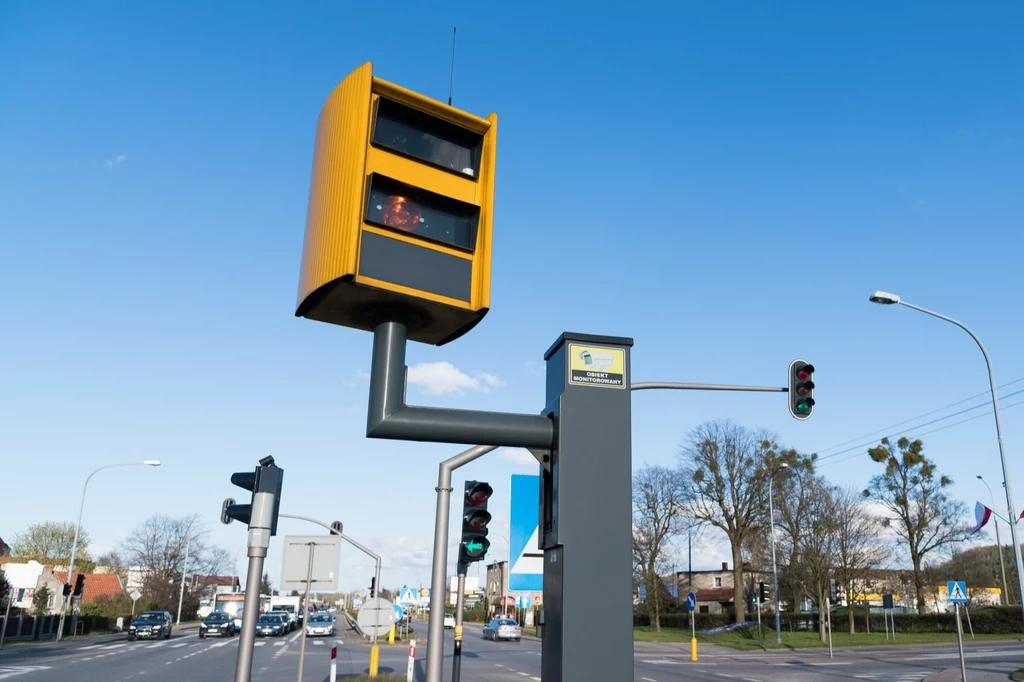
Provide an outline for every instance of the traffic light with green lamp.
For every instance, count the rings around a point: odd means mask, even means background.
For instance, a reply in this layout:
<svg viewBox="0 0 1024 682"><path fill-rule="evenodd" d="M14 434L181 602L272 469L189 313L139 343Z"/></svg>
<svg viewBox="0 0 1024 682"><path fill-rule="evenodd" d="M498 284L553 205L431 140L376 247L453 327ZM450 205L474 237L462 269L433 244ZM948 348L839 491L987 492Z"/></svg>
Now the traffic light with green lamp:
<svg viewBox="0 0 1024 682"><path fill-rule="evenodd" d="M793 361L789 368L789 383L788 387L790 412L795 419L806 420L811 416L815 402L813 395L814 384L813 380L814 366L804 361L799 359Z"/></svg>
<svg viewBox="0 0 1024 682"><path fill-rule="evenodd" d="M492 487L485 482L467 481L465 485L463 515L462 536L459 553L459 564L463 566L483 559L489 547L489 542L486 537L488 532L487 526L491 520L491 516L487 509L488 500L493 493Z"/></svg>

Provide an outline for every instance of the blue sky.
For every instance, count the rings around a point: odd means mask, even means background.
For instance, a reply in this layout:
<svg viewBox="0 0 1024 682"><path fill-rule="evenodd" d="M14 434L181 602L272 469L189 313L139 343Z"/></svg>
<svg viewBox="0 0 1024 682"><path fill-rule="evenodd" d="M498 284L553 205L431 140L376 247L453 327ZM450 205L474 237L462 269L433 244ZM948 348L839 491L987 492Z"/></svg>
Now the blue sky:
<svg viewBox="0 0 1024 682"><path fill-rule="evenodd" d="M986 341L1001 384L1023 377L1019 217L1024 213L1024 47L1018 39L1024 8L1010 1L971 8L959 3L673 3L628 7L586 3L388 3L93 3L21 2L0 5L0 296L2 301L0 435L5 540L34 521L74 519L83 478L99 464L157 458L161 469L119 468L93 478L84 519L98 549L112 547L149 513L199 513L214 522L223 497L239 495L227 478L271 453L285 469L285 510L345 523L347 532L385 555L384 585L427 582L437 463L463 447L364 439L370 335L293 317L316 117L333 86L366 60L381 77L442 100L447 96L452 25L459 27L453 104L480 115L500 116L491 313L473 333L445 347L410 346L409 365L423 363L408 394L411 403L537 413L543 404L542 353L563 330L634 337L634 379L781 385L794 356L815 363L818 406L807 423L791 419L781 394L645 393L634 396L633 462L671 464L688 429L718 416L776 431L786 445L817 452L986 390L983 359L965 333L916 312L870 305L867 296L878 287L964 320ZM925 436L926 450L957 483L953 493L971 503L987 493L973 476L1002 481L991 416ZM535 471L521 452L504 450L459 473L495 483L496 526L506 517L509 474ZM863 485L873 470L862 447L833 458L820 470L836 482ZM1006 442L1024 506L1022 408L1005 410ZM372 574L369 562L346 551L342 587L364 587ZM244 556L244 530L209 524L212 540ZM699 551L699 565L713 567L725 556L718 546ZM276 581L281 555L272 550L268 565ZM311 530L295 522L281 524L285 534Z"/></svg>

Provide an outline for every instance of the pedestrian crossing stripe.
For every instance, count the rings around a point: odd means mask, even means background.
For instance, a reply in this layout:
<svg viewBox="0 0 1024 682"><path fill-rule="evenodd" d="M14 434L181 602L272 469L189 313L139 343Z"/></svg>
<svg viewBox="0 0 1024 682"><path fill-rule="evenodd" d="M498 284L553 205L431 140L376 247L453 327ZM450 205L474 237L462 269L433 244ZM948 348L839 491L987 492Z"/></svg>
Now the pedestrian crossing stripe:
<svg viewBox="0 0 1024 682"><path fill-rule="evenodd" d="M947 589L948 599L950 603L967 603L966 585L965 581L947 581Z"/></svg>

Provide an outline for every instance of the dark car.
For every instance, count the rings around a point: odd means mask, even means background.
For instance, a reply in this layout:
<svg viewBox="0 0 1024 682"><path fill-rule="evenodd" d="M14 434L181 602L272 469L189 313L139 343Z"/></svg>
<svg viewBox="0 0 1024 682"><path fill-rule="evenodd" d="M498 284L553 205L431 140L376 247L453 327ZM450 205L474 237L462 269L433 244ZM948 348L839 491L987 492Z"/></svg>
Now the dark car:
<svg viewBox="0 0 1024 682"><path fill-rule="evenodd" d="M286 634L287 623L282 617L274 615L264 615L259 618L256 627L256 636L280 636Z"/></svg>
<svg viewBox="0 0 1024 682"><path fill-rule="evenodd" d="M131 622L128 632L128 640L155 638L170 639L172 629L171 624L172 618L169 612L163 611L147 611L139 614L139 616Z"/></svg>
<svg viewBox="0 0 1024 682"><path fill-rule="evenodd" d="M199 638L204 638L207 636L233 636L235 632L234 618L225 613L215 611L208 615L201 623L199 629Z"/></svg>

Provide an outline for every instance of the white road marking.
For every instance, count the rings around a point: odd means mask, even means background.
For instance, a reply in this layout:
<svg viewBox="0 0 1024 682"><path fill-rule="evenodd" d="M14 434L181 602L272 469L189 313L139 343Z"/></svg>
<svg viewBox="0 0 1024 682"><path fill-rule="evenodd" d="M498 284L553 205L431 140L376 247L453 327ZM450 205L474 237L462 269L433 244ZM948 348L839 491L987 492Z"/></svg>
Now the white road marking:
<svg viewBox="0 0 1024 682"><path fill-rule="evenodd" d="M0 666L0 679L5 679L37 671L52 669L48 666Z"/></svg>
<svg viewBox="0 0 1024 682"><path fill-rule="evenodd" d="M174 644L169 647L171 648L179 648L187 646L189 646L190 642L181 642L183 643Z"/></svg>
<svg viewBox="0 0 1024 682"><path fill-rule="evenodd" d="M286 642L280 641L282 642L275 642L274 645L276 647L281 647L286 645Z"/></svg>
<svg viewBox="0 0 1024 682"><path fill-rule="evenodd" d="M643 680L647 682L655 682L657 681L652 678L644 677L641 677L641 680ZM536 679L540 679L538 678L533 678Z"/></svg>
<svg viewBox="0 0 1024 682"><path fill-rule="evenodd" d="M89 645L81 647L79 647L79 650L85 650L94 649L99 647L103 645L100 644L92 644L94 645Z"/></svg>
<svg viewBox="0 0 1024 682"><path fill-rule="evenodd" d="M118 643L113 645L103 646L100 648L103 650L108 650L121 648L127 646L127 643Z"/></svg>
<svg viewBox="0 0 1024 682"><path fill-rule="evenodd" d="M259 647L265 646L266 644L266 642L261 641L259 642L255 642L254 646Z"/></svg>
<svg viewBox="0 0 1024 682"><path fill-rule="evenodd" d="M168 643L165 641L153 644L147 645L141 648L151 649L164 646Z"/></svg>
<svg viewBox="0 0 1024 682"><path fill-rule="evenodd" d="M316 639L313 643L314 646L322 646L324 645L323 641L317 640Z"/></svg>

